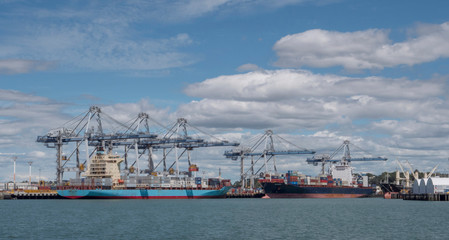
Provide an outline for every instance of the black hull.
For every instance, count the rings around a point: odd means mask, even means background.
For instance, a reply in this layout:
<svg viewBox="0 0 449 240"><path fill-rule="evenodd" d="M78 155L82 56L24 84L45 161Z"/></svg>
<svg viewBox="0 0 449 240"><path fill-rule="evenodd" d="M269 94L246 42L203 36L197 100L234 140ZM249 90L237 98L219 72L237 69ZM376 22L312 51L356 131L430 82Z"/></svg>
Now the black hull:
<svg viewBox="0 0 449 240"><path fill-rule="evenodd" d="M353 198L368 197L375 194L375 188L357 187L333 186L322 186L300 185L290 185L282 183L275 183L267 182L262 184L266 195L271 198Z"/></svg>

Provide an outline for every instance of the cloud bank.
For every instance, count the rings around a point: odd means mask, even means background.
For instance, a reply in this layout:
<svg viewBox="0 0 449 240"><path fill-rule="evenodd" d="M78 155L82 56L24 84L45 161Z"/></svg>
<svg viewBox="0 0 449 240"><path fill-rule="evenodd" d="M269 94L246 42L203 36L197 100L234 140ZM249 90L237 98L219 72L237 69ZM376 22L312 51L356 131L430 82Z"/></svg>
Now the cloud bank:
<svg viewBox="0 0 449 240"><path fill-rule="evenodd" d="M273 48L279 58L275 65L282 67L296 67L307 66L319 68L324 68L336 66L341 66L349 70L376 69L383 69L387 67L394 67L400 65L406 65L410 66L449 57L449 22L446 22L439 25L420 25L414 30L415 36L402 42L393 43L391 39L389 39L387 30L375 29L371 29L353 32L341 32L318 29L309 30L304 32L285 36L275 43Z"/></svg>

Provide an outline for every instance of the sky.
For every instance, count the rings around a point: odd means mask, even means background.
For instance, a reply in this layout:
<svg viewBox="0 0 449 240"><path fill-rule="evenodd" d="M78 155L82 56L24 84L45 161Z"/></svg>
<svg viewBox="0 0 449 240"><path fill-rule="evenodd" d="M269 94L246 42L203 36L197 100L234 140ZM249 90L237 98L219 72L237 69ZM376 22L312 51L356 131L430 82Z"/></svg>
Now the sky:
<svg viewBox="0 0 449 240"><path fill-rule="evenodd" d="M28 161L32 161L33 179L37 179L38 169L41 179L55 179L55 151L36 142L36 138L64 124L94 106L98 106L109 115L125 123L144 111L159 122L169 125L181 117L186 118L190 124L221 139L240 142L243 146L269 129L298 146L316 150L319 154L332 153L346 139L369 155L388 157L388 162L353 163L356 171L378 173L398 170L397 161L409 161L414 169L429 171L438 163L441 173L449 170L449 106L448 101L449 59L449 2L445 1L291 0L270 0L122 1L39 1L0 0L0 181L12 180L13 170L12 155L17 156L17 176L20 181L28 178ZM193 151L200 169L210 176L218 174L219 167L223 177L238 179L239 163L225 158L222 153L230 148L208 148ZM279 171L297 170L314 175L319 169L305 163L306 155L276 158Z"/></svg>

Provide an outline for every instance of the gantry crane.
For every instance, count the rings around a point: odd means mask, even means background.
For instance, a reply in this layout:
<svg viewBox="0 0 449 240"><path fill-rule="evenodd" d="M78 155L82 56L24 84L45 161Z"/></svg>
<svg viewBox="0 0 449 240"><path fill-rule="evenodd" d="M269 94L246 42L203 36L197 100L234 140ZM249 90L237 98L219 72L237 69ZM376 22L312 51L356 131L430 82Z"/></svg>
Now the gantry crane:
<svg viewBox="0 0 449 240"><path fill-rule="evenodd" d="M80 146L85 143L86 158L84 163L88 162L91 155L96 151L96 147L90 154L89 146L102 146L103 148L107 147L111 150L115 142L130 139L153 139L157 137L157 135L148 133L121 133L117 130L113 130L109 132L104 132L104 119L107 119L115 123L120 128L125 129L128 127L114 119L108 115L102 112L100 108L96 106L92 106L87 113L82 114L68 122L67 125L73 126L73 128L67 127L63 127L52 130L45 136L38 136L36 141L45 144L46 147L51 148L55 148L57 152L56 167L57 183L61 185L64 171L73 171L77 172L77 178L79 178L80 174L83 170L84 164L80 164ZM63 146L73 142L76 144L75 150L68 156L63 154ZM65 165L74 154L76 157L76 168L64 168Z"/></svg>
<svg viewBox="0 0 449 240"><path fill-rule="evenodd" d="M179 174L179 168L178 163L179 157L177 153L178 148L185 148L184 152L200 147L223 146L238 146L238 143L231 143L221 140L208 142L200 138L193 138L187 135L187 120L182 118L178 119L177 123L170 128L167 128L153 119L147 113L139 113L137 118L133 119L129 125L124 124L118 121L106 114L97 106L92 106L87 113L82 114L66 123L72 127L65 126L51 131L46 135L37 137L37 142L43 143L49 148L56 148L57 152L56 167L58 185L62 183L63 173L66 171L75 171L78 179L83 170L84 166L98 149L108 149L108 151L120 146L124 146L125 169L124 171L126 175L134 171L134 164L137 164L137 176L141 173L139 158L148 152L148 172L150 173L155 170L152 155L153 149L164 149L164 170L166 170L165 163L165 159L167 155L165 149L174 149L175 153L176 173ZM165 133L159 135L150 132L149 120L157 123L165 129ZM70 143L75 143L75 150L67 157L63 152L63 145L67 145ZM129 167L127 155L130 149L135 149L136 161ZM86 158L84 163L80 163L80 148L83 143L85 144ZM76 167L72 168L64 167L74 154L76 158ZM110 126L105 126L105 120L109 121ZM88 147L95 147L91 152ZM189 164L190 162L190 153L189 155Z"/></svg>
<svg viewBox="0 0 449 240"><path fill-rule="evenodd" d="M187 152L187 159L189 167L192 163L191 162L190 152L195 148L225 146L237 146L240 144L236 142L230 142L225 140L221 140L204 132L188 123L187 119L183 118L178 118L176 122L169 127L162 127L166 130L159 138L141 140L135 145L129 142L118 142L117 145L127 145L131 148L138 149L140 155L144 154L147 149L148 151L149 161L148 168L149 172L154 172L162 163L164 173L165 172L171 169L178 177L180 172L179 165L179 159ZM189 128L193 128L205 135L215 139L215 141L207 141L199 136L193 137L189 132ZM162 149L163 153L162 159L155 165L152 158L152 152ZM167 166L167 155L173 152L175 159L173 163Z"/></svg>
<svg viewBox="0 0 449 240"><path fill-rule="evenodd" d="M350 162L359 161L386 161L387 159L388 158L380 157L352 157L351 155L349 146L351 145L355 147L364 152L367 152L362 149L352 144L351 144L349 140L345 140L342 145L341 145L330 155L324 154L320 155L316 155L311 158L309 158L305 161L309 164L312 164L316 166L320 163L322 168L320 173L324 174L324 167L326 163L334 164L336 163L340 163L341 165L348 166L350 165ZM343 157L340 159L334 159L334 158L337 154L342 152L343 150Z"/></svg>
<svg viewBox="0 0 449 240"><path fill-rule="evenodd" d="M255 175L259 173L262 168L265 167L265 173L269 173L268 166L268 162L273 158L273 166L275 174L277 174L276 158L274 157L277 155L287 155L310 154L314 154L315 151L299 147L283 138L278 135L273 134L273 130L267 130L261 137L257 136L254 143L252 146L240 147L235 148L231 150L225 151L224 155L228 158L234 160L238 160L240 157L240 172L242 187L245 187L245 179L248 172L251 171L251 187L253 187L253 179ZM279 147L275 148L275 142L282 143L291 147L296 149L288 149L280 150ZM244 158L251 157L251 164L249 169L245 172L244 169ZM263 164L258 171L254 172L254 165L261 159L265 160ZM255 162L254 157L259 157ZM261 149L262 144L264 147Z"/></svg>

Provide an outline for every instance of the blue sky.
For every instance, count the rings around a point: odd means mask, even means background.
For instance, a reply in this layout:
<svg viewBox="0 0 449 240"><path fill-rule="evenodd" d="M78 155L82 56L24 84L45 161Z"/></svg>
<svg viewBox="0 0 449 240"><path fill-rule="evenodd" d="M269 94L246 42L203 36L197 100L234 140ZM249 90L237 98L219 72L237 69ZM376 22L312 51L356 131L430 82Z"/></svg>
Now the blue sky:
<svg viewBox="0 0 449 240"><path fill-rule="evenodd" d="M185 117L194 125L222 137L244 142L244 138L270 129L294 140L300 145L324 152L337 148L345 138L372 153L403 161L408 160L419 170L430 170L439 161L447 169L449 118L447 101L449 42L448 1L358 1L330 0L240 1L228 0L206 1L26 1L0 0L0 147L0 153L24 152L21 174L26 178L26 161L33 160L50 180L54 174L54 152L34 142L37 135L42 135L94 105L99 105L113 116L133 116L140 112L147 112L160 121L172 122L179 117ZM223 162L223 172L233 178L239 165L222 158L222 148L197 156L206 159L214 152L213 161L204 160L204 169L215 171L214 161ZM379 172L396 170L396 165L392 162L356 165L358 170ZM0 155L0 180L10 179L11 161L9 155ZM319 170L308 167L302 160L291 164L285 161L282 169L297 168L311 174Z"/></svg>

